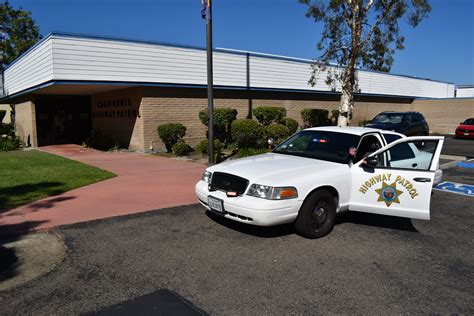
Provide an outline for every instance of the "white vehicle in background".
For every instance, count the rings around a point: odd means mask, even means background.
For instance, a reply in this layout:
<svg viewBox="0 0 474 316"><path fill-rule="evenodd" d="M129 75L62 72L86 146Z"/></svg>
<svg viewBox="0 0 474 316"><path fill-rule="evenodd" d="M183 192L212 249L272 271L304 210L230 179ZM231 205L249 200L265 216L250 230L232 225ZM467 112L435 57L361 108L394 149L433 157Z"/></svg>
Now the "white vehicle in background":
<svg viewBox="0 0 474 316"><path fill-rule="evenodd" d="M297 233L309 238L316 238L324 236L332 230L337 212L346 210L373 213L419 219L430 220L430 202L433 184L441 181L441 172L438 168L440 153L445 137L408 137L391 131L357 127L318 127L300 131L278 146L271 153L229 161L209 167L194 188L199 201L209 210L232 220L254 225L267 226L294 222Z"/></svg>

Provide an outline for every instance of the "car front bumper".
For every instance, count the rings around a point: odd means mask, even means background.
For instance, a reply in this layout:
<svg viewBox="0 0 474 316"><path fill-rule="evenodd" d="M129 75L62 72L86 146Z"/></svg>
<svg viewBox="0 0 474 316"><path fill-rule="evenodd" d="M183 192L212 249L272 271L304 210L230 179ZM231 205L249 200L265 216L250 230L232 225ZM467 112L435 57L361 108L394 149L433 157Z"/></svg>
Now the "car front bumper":
<svg viewBox="0 0 474 316"><path fill-rule="evenodd" d="M253 225L262 226L270 226L294 222L296 218L303 201L298 199L278 200L268 200L245 195L234 197L227 197L226 193L221 191L209 191L207 182L199 181L195 187L195 192L197 197L202 205L209 210L211 210L208 205L208 196L212 196L223 201L224 212L213 211L213 212L233 220Z"/></svg>
<svg viewBox="0 0 474 316"><path fill-rule="evenodd" d="M457 138L463 138L470 139L474 139L474 131L470 131L467 133L463 131L462 132L458 130L456 130L455 134Z"/></svg>

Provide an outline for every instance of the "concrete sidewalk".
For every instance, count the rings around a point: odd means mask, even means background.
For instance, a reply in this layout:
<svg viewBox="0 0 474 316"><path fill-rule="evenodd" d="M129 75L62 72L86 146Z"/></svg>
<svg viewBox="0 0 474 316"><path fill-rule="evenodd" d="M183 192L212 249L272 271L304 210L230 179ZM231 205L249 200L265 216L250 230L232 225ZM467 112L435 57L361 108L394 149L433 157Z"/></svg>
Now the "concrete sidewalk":
<svg viewBox="0 0 474 316"><path fill-rule="evenodd" d="M45 229L63 225L122 215L137 213L152 210L196 203L196 198L194 194L194 185L201 176L206 166L194 163L136 153L112 153L83 148L77 145L59 145L55 146L40 147L42 151L72 159L116 173L117 177L34 202L9 211L0 215L1 234Z"/></svg>

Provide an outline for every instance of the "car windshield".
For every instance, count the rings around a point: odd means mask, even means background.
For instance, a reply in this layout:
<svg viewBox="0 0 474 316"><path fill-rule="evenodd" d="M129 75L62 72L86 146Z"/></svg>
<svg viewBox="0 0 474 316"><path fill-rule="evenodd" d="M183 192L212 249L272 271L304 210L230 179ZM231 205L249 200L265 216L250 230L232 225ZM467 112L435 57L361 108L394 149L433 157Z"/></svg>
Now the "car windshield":
<svg viewBox="0 0 474 316"><path fill-rule="evenodd" d="M403 114L399 113L383 113L378 115L370 122L372 123L391 124L397 124L401 123L403 116Z"/></svg>
<svg viewBox="0 0 474 316"><path fill-rule="evenodd" d="M474 125L474 118L469 119L465 120L466 121L462 124L464 125Z"/></svg>
<svg viewBox="0 0 474 316"><path fill-rule="evenodd" d="M360 136L345 133L335 132L306 130L298 133L274 149L273 153L292 155L328 161L340 163L348 163L350 159L348 152L350 147L357 147L360 139Z"/></svg>

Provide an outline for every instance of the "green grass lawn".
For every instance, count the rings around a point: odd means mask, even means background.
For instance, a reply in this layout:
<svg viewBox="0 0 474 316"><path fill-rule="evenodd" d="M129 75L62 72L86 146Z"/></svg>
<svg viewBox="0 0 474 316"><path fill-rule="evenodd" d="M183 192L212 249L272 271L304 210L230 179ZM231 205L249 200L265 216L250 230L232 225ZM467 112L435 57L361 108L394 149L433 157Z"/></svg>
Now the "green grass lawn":
<svg viewBox="0 0 474 316"><path fill-rule="evenodd" d="M0 210L8 209L40 199L53 195L55 195L83 186L114 177L114 174L104 170L61 157L34 150L29 151L22 151L0 152Z"/></svg>

